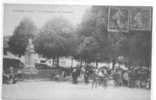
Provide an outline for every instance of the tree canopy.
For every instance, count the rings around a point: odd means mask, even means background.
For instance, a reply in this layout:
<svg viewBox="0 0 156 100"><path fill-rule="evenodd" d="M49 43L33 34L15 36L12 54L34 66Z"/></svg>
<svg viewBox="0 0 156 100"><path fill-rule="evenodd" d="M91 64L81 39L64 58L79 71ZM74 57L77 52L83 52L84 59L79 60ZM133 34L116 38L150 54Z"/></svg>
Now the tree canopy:
<svg viewBox="0 0 156 100"><path fill-rule="evenodd" d="M9 50L14 54L20 56L25 54L25 51L28 44L28 40L29 38L33 38L36 32L37 32L37 28L36 27L30 19L26 18L24 18L15 29L13 34L10 38L8 43L9 47Z"/></svg>
<svg viewBox="0 0 156 100"><path fill-rule="evenodd" d="M74 45L73 45L75 41L75 36L72 32L74 31L72 26L69 21L65 19L60 17L61 18L55 18L47 22L40 31L38 35L35 39L34 41L35 47L36 52L42 55L47 58L59 59L57 58L64 56L68 56L72 55L74 51L71 49L74 49Z"/></svg>
<svg viewBox="0 0 156 100"><path fill-rule="evenodd" d="M86 57L92 61L113 61L118 59L118 57L124 57L128 59L130 63L141 65L150 66L151 58L151 32L149 31L136 31L122 32L121 33L120 28L118 32L110 32L107 30L108 18L108 7L93 6L89 11L87 11L83 19L81 24L79 26L77 32L78 30L79 42L79 54L85 61ZM93 59L91 60L90 57L91 58Z"/></svg>
<svg viewBox="0 0 156 100"><path fill-rule="evenodd" d="M15 30L13 36L11 36L9 43L9 47L11 52L15 54L21 55L24 54L28 41L28 38L32 38L33 36L33 42L35 46L35 51L39 54L43 55L44 57L49 58L58 59L59 57L66 56L71 56L82 61L88 62L103 62L107 61L115 63L118 59L119 57L123 57L128 60L129 63L136 65L141 65L150 66L151 62L151 42L152 32L150 31L138 30L130 30L127 32L123 32L119 30L115 32L108 31L108 7L106 6L92 6L90 10L87 10L81 22L76 29L66 18L60 17L54 18L46 22L44 26L38 31L37 32L38 33L35 37L33 33L36 33L36 27L34 25L30 20L26 19L22 20Z"/></svg>

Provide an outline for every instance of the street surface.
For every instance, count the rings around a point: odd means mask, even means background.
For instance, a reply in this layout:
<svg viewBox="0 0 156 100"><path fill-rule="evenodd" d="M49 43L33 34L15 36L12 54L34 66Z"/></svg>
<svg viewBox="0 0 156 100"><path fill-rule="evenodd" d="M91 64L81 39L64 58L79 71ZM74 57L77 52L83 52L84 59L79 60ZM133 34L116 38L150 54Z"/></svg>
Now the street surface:
<svg viewBox="0 0 156 100"><path fill-rule="evenodd" d="M114 87L110 86L106 88L99 87L95 88L91 88L91 84L88 84L80 83L76 85L71 83L72 82L60 82L48 81L30 80L28 81L18 82L17 84L9 85L4 84L2 88L3 89L2 94L2 99L5 100L150 100L150 90L142 89L138 89L122 87Z"/></svg>

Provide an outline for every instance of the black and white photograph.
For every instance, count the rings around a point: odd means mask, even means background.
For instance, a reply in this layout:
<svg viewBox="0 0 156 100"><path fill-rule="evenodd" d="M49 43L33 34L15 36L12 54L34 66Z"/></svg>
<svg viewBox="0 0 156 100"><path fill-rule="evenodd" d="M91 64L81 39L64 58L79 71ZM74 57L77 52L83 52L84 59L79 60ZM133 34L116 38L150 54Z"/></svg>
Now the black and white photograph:
<svg viewBox="0 0 156 100"><path fill-rule="evenodd" d="M152 24L153 6L132 6L124 5L126 6L102 5L77 5L55 4L12 4L6 3L2 5L4 6L3 26L3 39L2 46L3 44L2 67L2 99L5 100L151 100L151 85L152 53Z"/></svg>

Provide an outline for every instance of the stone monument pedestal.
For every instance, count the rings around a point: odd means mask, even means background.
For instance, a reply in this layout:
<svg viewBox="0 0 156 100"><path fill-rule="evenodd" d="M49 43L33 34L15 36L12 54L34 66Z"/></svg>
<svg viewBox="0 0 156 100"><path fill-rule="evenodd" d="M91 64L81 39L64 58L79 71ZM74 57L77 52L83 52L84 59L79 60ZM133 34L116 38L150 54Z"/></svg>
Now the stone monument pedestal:
<svg viewBox="0 0 156 100"><path fill-rule="evenodd" d="M35 56L34 46L31 39L28 40L28 45L26 49L25 56L25 61L26 67L35 67L35 63L34 54Z"/></svg>

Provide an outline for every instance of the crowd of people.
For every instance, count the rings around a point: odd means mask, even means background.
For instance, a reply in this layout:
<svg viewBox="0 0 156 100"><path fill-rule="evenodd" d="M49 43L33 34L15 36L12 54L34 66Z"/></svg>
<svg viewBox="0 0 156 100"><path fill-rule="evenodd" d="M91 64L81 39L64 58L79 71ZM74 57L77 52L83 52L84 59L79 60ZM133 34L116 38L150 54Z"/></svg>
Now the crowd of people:
<svg viewBox="0 0 156 100"><path fill-rule="evenodd" d="M92 85L92 87L102 86L106 88L109 81L113 81L115 87L116 86L123 86L139 88L150 88L150 69L146 67L135 67L132 69L125 70L119 67L114 69L112 69L108 67L104 67L98 68L87 65L85 66L81 66L74 69L73 68L72 75L73 83L78 83L78 78L81 76L83 76L84 82L87 83L91 83Z"/></svg>
<svg viewBox="0 0 156 100"><path fill-rule="evenodd" d="M68 73L64 70L65 71L57 71L57 73L53 73L52 76L54 78L57 80L61 77L59 76L64 76L61 78L65 78L67 76L70 76L72 77L72 80L73 84L76 84L80 81L77 79L81 78L86 84L91 83L92 88L96 88L98 86L107 87L109 82L112 81L113 81L114 86L124 86L129 87L142 88L146 88L150 89L151 73L150 68L146 67L136 67L130 68L126 70L121 68L122 67L112 68L106 67L106 66L98 68L92 66L88 64L84 66L79 66L71 69L71 71L67 71L69 72L68 75L66 74ZM20 74L19 72L15 71L16 70L12 67L9 67L9 68L7 72L3 72L3 80L7 81L7 83L15 83L17 78Z"/></svg>

